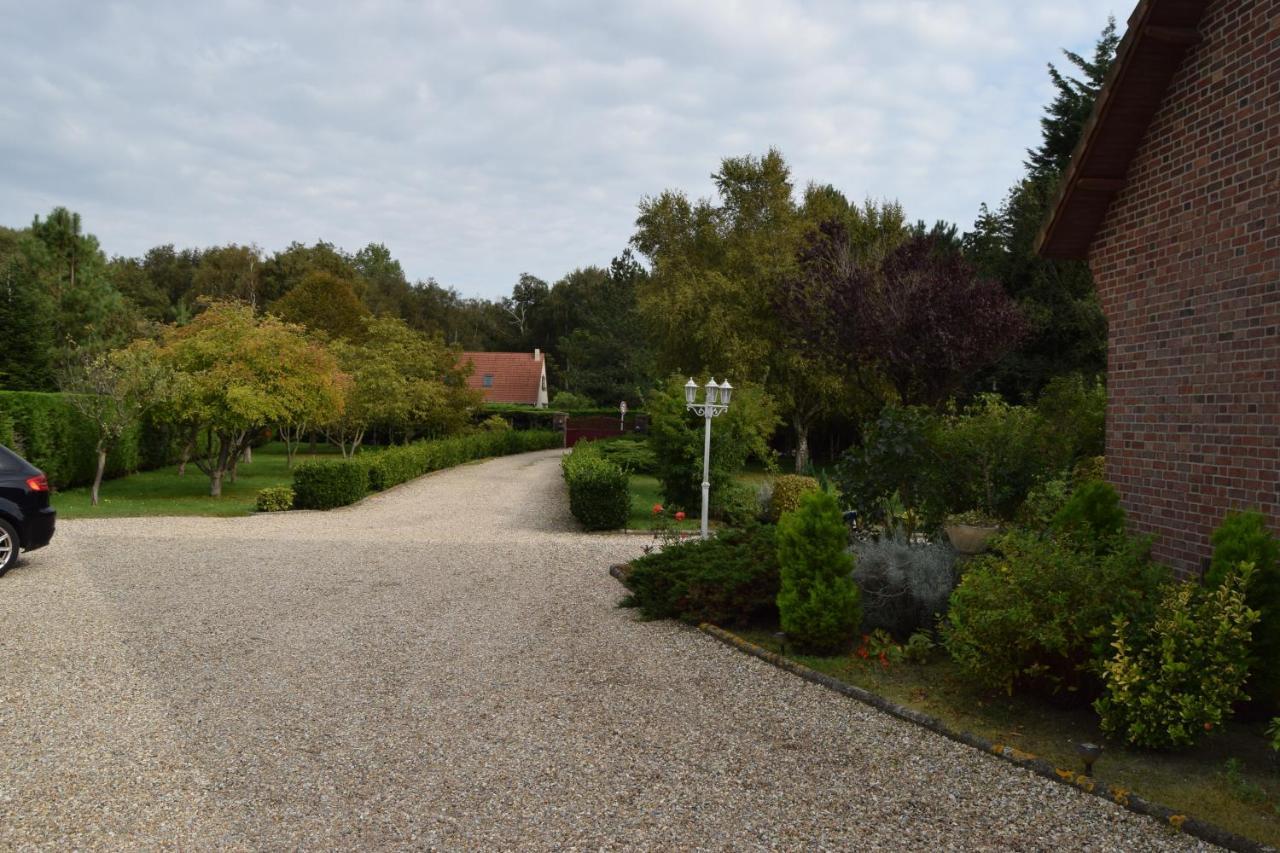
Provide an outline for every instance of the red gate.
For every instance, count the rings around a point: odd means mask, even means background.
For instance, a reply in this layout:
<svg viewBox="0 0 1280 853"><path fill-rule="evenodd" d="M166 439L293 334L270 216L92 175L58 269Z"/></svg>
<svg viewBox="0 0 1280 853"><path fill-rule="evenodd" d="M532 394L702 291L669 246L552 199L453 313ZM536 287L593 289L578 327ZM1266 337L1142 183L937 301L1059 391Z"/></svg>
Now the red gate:
<svg viewBox="0 0 1280 853"><path fill-rule="evenodd" d="M617 437L624 435L642 433L647 430L647 417L642 415L623 418L606 416L572 416L567 419L565 430L565 447L573 447L579 440L592 440Z"/></svg>

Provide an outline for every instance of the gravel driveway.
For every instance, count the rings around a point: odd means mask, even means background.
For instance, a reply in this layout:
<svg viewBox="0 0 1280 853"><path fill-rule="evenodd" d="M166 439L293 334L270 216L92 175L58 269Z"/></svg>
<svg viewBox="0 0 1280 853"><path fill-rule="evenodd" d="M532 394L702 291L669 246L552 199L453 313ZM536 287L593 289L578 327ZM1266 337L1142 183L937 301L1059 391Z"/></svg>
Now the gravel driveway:
<svg viewBox="0 0 1280 853"><path fill-rule="evenodd" d="M343 510L223 519L144 519L63 522L55 542L0 578L0 847L477 848L687 848L1194 849L1194 844L1155 823L912 727L756 661L686 627L638 621L614 606L621 593L605 566L639 552L644 540L573 532L554 451L512 457L437 473Z"/></svg>

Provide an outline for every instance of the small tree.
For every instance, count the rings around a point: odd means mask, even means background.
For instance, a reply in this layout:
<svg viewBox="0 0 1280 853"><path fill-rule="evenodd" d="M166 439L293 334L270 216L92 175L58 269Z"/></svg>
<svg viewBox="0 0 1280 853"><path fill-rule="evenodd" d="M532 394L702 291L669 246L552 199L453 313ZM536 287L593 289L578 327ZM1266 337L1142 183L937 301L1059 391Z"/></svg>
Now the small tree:
<svg viewBox="0 0 1280 853"><path fill-rule="evenodd" d="M223 479L255 434L269 425L304 421L309 417L331 419L341 412L343 379L333 356L321 346L305 337L302 329L272 317L256 318L250 305L234 302L214 302L188 325L168 330L162 350L164 361L177 373L174 396L168 407L168 418L202 440L195 442L193 460L210 478L210 496L220 497Z"/></svg>
<svg viewBox="0 0 1280 853"><path fill-rule="evenodd" d="M838 653L848 648L861 622L860 593L852 578L853 558L846 550L847 532L835 498L824 491L814 491L803 498L798 509L783 516L777 530L777 550L781 585L777 599L782 630L804 651L817 654Z"/></svg>
<svg viewBox="0 0 1280 853"><path fill-rule="evenodd" d="M108 454L117 447L124 433L138 423L145 413L166 400L171 388L171 374L161 362L151 341L138 341L127 347L96 357L83 350L63 372L60 384L72 406L87 418L94 427L96 435L95 449L96 467L91 492L91 504L97 507Z"/></svg>

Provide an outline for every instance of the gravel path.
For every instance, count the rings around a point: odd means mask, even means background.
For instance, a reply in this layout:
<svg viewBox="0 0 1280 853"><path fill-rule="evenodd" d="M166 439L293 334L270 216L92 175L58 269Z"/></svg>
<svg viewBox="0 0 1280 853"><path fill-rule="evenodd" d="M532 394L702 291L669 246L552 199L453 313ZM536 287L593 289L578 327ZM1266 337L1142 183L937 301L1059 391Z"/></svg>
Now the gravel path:
<svg viewBox="0 0 1280 853"><path fill-rule="evenodd" d="M144 519L64 522L54 545L31 555L0 582L0 847L458 848L684 848L1195 849L1193 843L1150 821L912 727L763 664L688 628L643 622L614 606L621 593L605 566L639 552L643 539L573 533L553 451L512 457L435 474L343 510L227 519Z"/></svg>

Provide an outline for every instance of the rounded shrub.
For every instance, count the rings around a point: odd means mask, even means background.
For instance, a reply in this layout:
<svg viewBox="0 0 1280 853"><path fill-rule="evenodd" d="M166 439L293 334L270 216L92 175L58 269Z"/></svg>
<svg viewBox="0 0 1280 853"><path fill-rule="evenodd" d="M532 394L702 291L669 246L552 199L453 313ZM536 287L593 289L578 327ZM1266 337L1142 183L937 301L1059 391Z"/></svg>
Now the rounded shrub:
<svg viewBox="0 0 1280 853"><path fill-rule="evenodd" d="M804 496L819 489L818 481L812 477L790 474L777 477L773 480L769 509L769 516L772 521L778 522L784 514L794 511L798 508Z"/></svg>
<svg viewBox="0 0 1280 853"><path fill-rule="evenodd" d="M838 654L849 647L862 619L859 591L851 576L854 564L853 558L846 550L847 532L835 497L819 490L811 490L801 499L796 511L784 515L777 529L777 554L780 573L780 587L777 599L781 628L802 651L817 654Z"/></svg>
<svg viewBox="0 0 1280 853"><path fill-rule="evenodd" d="M570 511L586 530L607 530L625 527L630 511L629 477L621 467L604 459L596 443L580 442L562 461L562 471L569 493Z"/></svg>
<svg viewBox="0 0 1280 853"><path fill-rule="evenodd" d="M1167 569L1149 560L1149 541L1114 539L1110 550L1100 551L1085 542L1070 537L1052 538L1017 530L997 539L990 553L971 560L952 596L943 633L944 646L962 670L983 686L1011 691L1016 687L1047 694L1089 697L1096 693L1102 662L1109 658L1113 619L1118 616L1137 619L1151 610L1161 584L1170 577Z"/></svg>
<svg viewBox="0 0 1280 853"><path fill-rule="evenodd" d="M369 469L366 463L353 459L335 459L331 460L316 460L300 463L294 470L294 505L300 509L329 509L350 504L362 498L369 491Z"/></svg>
<svg viewBox="0 0 1280 853"><path fill-rule="evenodd" d="M955 551L944 543L934 542L919 543L906 541L904 537L883 536L876 540L857 543L853 549L856 559L853 577L860 590L863 613L862 629L865 634L877 629L886 630L901 640L918 631L931 631L936 629L938 618L946 612L949 598L955 585Z"/></svg>
<svg viewBox="0 0 1280 853"><path fill-rule="evenodd" d="M295 495L292 488L285 486L263 488L257 492L256 509L260 512L271 512L286 511L293 508Z"/></svg>

